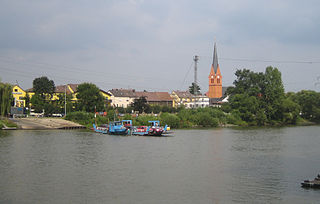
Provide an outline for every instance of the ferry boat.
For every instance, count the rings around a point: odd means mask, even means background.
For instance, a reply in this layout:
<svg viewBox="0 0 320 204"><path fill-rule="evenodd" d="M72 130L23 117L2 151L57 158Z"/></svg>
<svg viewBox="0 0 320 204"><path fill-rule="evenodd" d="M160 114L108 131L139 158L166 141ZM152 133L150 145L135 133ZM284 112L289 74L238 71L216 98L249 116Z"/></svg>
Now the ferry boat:
<svg viewBox="0 0 320 204"><path fill-rule="evenodd" d="M320 188L320 175L319 173L315 179L310 181L311 180L303 180L305 181L301 183L301 187L308 188Z"/></svg>
<svg viewBox="0 0 320 204"><path fill-rule="evenodd" d="M114 135L127 135L129 131L128 130L123 124L122 121L113 121L115 122L110 122L109 124L109 128L108 133Z"/></svg>
<svg viewBox="0 0 320 204"><path fill-rule="evenodd" d="M93 128L95 132L100 133L107 134L108 132L108 127L104 126L96 126L96 124L93 124Z"/></svg>
<svg viewBox="0 0 320 204"><path fill-rule="evenodd" d="M133 135L150 136L162 136L163 132L164 132L164 128L160 127L160 121L147 121L152 124L150 125L152 126L140 126L133 128L132 133Z"/></svg>

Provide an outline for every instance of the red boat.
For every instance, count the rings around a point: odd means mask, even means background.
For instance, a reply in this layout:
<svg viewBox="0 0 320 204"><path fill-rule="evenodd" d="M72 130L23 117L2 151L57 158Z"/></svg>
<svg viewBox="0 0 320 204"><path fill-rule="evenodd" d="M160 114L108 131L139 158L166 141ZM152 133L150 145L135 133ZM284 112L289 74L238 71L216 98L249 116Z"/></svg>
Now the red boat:
<svg viewBox="0 0 320 204"><path fill-rule="evenodd" d="M137 126L139 127L135 127L132 132L133 135L148 136L161 136L164 130L160 127L156 127L142 126Z"/></svg>

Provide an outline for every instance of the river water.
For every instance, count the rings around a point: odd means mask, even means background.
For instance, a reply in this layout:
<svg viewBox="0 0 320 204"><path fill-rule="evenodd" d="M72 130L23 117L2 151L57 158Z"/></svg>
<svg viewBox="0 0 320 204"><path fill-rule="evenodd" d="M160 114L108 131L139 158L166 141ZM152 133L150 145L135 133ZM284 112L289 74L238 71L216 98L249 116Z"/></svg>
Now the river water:
<svg viewBox="0 0 320 204"><path fill-rule="evenodd" d="M320 203L320 190L300 188L300 181L313 178L320 172L320 126L310 126L308 127L296 127L253 129L234 129L228 128L204 130L175 130L173 137L117 136L104 135L86 131L69 130L31 131L0 131L0 203L77 203L168 204L247 203Z"/></svg>

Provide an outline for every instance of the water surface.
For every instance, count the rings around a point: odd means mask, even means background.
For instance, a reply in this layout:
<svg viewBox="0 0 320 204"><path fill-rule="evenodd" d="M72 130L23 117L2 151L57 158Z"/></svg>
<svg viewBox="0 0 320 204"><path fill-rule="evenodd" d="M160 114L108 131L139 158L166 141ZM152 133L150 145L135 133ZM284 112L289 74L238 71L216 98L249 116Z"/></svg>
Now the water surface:
<svg viewBox="0 0 320 204"><path fill-rule="evenodd" d="M208 130L176 130L173 137L115 136L104 135L85 131L59 130L47 131L0 131L0 203L124 203L154 204L167 203L175 204L214 203L320 203L320 190L304 189L299 186L302 180L315 177L320 171L320 127L316 126L305 127L271 128L243 130L225 128Z"/></svg>

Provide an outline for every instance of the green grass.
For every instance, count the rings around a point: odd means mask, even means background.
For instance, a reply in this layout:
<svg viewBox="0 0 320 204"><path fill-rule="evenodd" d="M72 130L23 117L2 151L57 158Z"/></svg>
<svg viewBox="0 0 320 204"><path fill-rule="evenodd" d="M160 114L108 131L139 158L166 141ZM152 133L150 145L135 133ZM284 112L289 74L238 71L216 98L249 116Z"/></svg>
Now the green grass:
<svg viewBox="0 0 320 204"><path fill-rule="evenodd" d="M17 127L17 125L13 122L9 120L6 118L2 119L0 121L0 126L1 130L4 126L11 127Z"/></svg>

